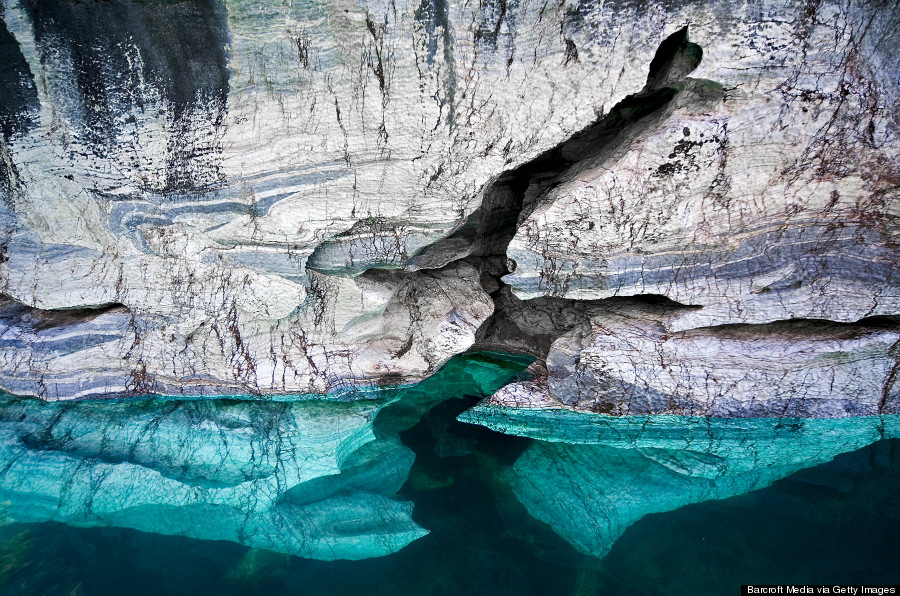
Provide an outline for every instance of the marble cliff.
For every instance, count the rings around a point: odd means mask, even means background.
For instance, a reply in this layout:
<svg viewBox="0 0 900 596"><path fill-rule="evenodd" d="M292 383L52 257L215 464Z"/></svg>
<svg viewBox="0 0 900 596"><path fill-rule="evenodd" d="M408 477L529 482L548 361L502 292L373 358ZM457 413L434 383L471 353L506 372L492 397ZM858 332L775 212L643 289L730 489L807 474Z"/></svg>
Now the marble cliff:
<svg viewBox="0 0 900 596"><path fill-rule="evenodd" d="M295 394L418 380L478 341L504 347L505 334L487 332L490 317L520 320L523 334L541 334L549 371L548 399L600 410L738 415L769 413L834 416L895 411L895 315L900 307L897 276L898 148L897 6L875 2L489 3L356 4L227 2L85 3L5 0L3 5L2 322L0 385L16 394L62 399L137 394ZM567 321L528 318L551 303Z"/></svg>
<svg viewBox="0 0 900 596"><path fill-rule="evenodd" d="M536 437L531 413L640 416L838 418L900 414L900 61L900 5L874 0L604 0L352 1L159 0L154 2L1 0L0 22L0 389L15 397L2 407L4 483L45 504L12 517L85 523L85 506L96 523L161 527L138 511L189 511L218 520L201 534L183 516L166 516L167 532L226 539L321 558L371 556L394 550L426 532L410 519L408 505L392 499L413 459L392 430L372 434L373 418L397 397L383 392L429 379L455 355L486 349L535 357L529 371L465 416L497 430ZM611 447L599 439L553 437L529 449L508 476L527 508L550 506L521 477L567 443L598 452L565 459L603 462ZM100 480L118 477L160 489L104 509ZM777 472L740 482L730 475L703 494L737 494L798 469L792 454ZM601 554L619 528L586 537L584 528L562 528L581 549ZM601 472L648 467L648 448L636 438L635 465L612 462ZM75 474L90 476L88 496L59 496ZM153 396L240 396L238 401L157 401ZM670 504L696 501L693 487L674 482ZM45 486L22 488L35 465L47 468ZM775 464L765 450L734 474ZM370 520L343 535L331 526ZM660 508L645 502L627 514L632 517ZM710 457L737 458L721 444ZM881 424L865 441L890 435Z"/></svg>

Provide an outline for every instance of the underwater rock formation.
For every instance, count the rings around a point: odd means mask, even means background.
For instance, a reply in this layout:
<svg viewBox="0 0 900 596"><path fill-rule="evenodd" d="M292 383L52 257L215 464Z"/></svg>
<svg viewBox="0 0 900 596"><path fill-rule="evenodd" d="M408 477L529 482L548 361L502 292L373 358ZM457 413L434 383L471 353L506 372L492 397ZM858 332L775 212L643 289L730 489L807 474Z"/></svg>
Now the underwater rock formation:
<svg viewBox="0 0 900 596"><path fill-rule="evenodd" d="M415 459L414 451L401 443L397 433L414 426L434 404L464 396L485 397L520 375L533 358L483 352L452 359L428 380L418 385L385 387L354 396L258 398L247 396L191 399L144 397L121 400L70 400L49 402L33 398L0 397L0 523L60 522L81 527L110 526L210 540L223 540L303 557L326 560L366 558L387 555L428 533L411 518L413 503L396 499Z"/></svg>
<svg viewBox="0 0 900 596"><path fill-rule="evenodd" d="M537 438L504 474L515 494L532 515L548 524L561 536L583 552L600 557L606 554L618 537L634 522L651 513L670 511L688 504L733 496L762 488L799 470L829 461L839 454L855 450L882 439L900 437L900 416L879 416L832 419L773 418L739 419L668 416L611 416L548 408L506 407L482 404L461 414L461 421L480 424L504 433Z"/></svg>
<svg viewBox="0 0 900 596"><path fill-rule="evenodd" d="M387 554L428 533L410 519L412 504L391 499L406 478L414 455L395 438L376 438L371 428L375 415L389 400L361 400L350 403L288 402L216 399L187 401L147 398L125 401L44 403L39 400L4 397L0 411L0 431L3 437L0 452L0 500L5 523L55 521L78 526L122 526L149 532L228 541L316 559L361 558Z"/></svg>
<svg viewBox="0 0 900 596"><path fill-rule="evenodd" d="M648 513L746 492L896 432L900 402L900 68L900 4L875 0L573 1L269 2L230 0L104 1L0 0L0 390L0 502L6 520L127 528L243 544L318 559L373 557L393 552L425 534L398 495L416 455L399 439L442 401L456 398L454 415L478 397L493 396L460 419L537 441L513 444L515 465L493 463L528 511L586 553L601 556L628 525ZM455 457L471 447L433 416L436 457Z"/></svg>

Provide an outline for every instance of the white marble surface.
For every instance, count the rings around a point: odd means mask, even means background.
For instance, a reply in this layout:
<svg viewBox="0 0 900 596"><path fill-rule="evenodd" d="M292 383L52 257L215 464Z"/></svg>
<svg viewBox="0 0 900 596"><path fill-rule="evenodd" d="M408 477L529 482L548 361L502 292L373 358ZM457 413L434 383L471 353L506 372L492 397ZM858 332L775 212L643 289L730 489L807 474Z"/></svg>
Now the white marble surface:
<svg viewBox="0 0 900 596"><path fill-rule="evenodd" d="M480 280L477 260L456 261L437 269L405 265L417 252L459 229L497 178L551 150L643 90L661 42L684 27L704 54L697 68L662 81L677 91L664 108L623 126L607 144L571 158L549 186L534 186L507 254L516 268L504 278L519 298L546 296L575 300L654 294L701 309L680 310L665 320L666 334L731 323L762 324L802 317L844 322L897 313L898 119L898 8L862 2L731 2L569 3L518 2L326 3L228 1L169 5L57 5L37 0L3 0L3 20L33 81L34 109L1 140L0 291L8 300L0 338L0 389L61 400L133 393L324 393L348 386L417 381L469 346L496 306ZM870 341L877 367L857 384L861 392L891 376L890 337ZM723 364L715 353L687 356L674 347L670 358L690 360L684 380ZM757 345L733 340L720 348L738 362ZM653 387L665 375L648 359L639 380ZM782 370L748 356L766 384ZM596 336L597 363L620 357ZM790 338L765 345L780 356L798 348ZM711 347L724 341L717 331L697 331ZM186 61L173 47L204 47ZM674 345L655 337L647 348Z"/></svg>

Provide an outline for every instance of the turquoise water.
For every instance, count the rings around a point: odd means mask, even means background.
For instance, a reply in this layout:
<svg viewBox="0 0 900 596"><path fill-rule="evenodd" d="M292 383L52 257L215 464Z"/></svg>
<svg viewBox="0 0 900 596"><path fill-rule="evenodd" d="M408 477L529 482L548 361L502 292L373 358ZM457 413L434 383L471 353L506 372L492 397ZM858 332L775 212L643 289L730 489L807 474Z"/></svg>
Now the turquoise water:
<svg viewBox="0 0 900 596"><path fill-rule="evenodd" d="M3 435L0 507L7 521L0 529L0 594L654 594L737 593L741 583L900 583L900 447L894 418L845 421L725 421L704 425L698 420L602 421L620 426L599 434L596 419L543 412L499 412L470 408L504 384L521 376L531 359L484 352L455 359L427 382L356 404L258 403L230 400L185 403L147 399L134 406L92 404L59 406L7 399L0 420ZM362 560L326 560L336 553L368 556ZM270 495L249 504L245 494L256 490ZM142 490L125 490L128 478L142 480ZM108 495L105 510L88 496ZM169 491L155 497L151 480ZM308 559L287 554L300 545ZM246 520L264 521L248 534Z"/></svg>

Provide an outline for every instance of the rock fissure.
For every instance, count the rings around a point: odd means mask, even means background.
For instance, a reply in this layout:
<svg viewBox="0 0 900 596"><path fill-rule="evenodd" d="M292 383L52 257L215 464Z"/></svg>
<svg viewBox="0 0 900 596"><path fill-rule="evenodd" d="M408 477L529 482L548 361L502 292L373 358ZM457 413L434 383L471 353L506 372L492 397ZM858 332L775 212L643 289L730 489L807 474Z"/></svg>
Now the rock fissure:
<svg viewBox="0 0 900 596"><path fill-rule="evenodd" d="M899 329L895 318L862 313L858 320L812 320L801 317L745 322L703 321L704 305L684 306L665 296L643 294L586 300L574 296L546 248L542 253L546 265L539 275L546 295L521 300L502 277L515 279L518 263L508 257L509 243L527 227L529 218L553 201L546 201L557 189L629 149L631 141L665 120L665 108L684 93L703 102L728 100L722 87L709 81L684 79L701 64L702 48L688 41L686 27L664 40L652 62L644 91L617 104L605 118L529 163L501 175L484 193L482 205L457 231L411 258L412 268L438 264L453 256L469 260L482 270L482 284L494 299L494 314L477 330L476 347L528 353L540 358L532 369L538 379L502 390L494 402L514 406L543 403L614 414L681 414L715 416L838 416L894 413L886 404L894 398L893 341ZM719 134L692 133L686 125L667 158L676 162L659 166L658 174L670 176L679 168L692 170L696 151L711 142L723 156L717 168L717 203L728 189L721 180L729 125L723 123ZM802 282L774 283L780 275L761 270L751 295L802 289ZM594 228L597 222L578 218L565 222L567 226ZM631 228L631 241L648 234L646 221L643 228ZM763 353L781 354L780 363ZM673 279L677 284L681 270L675 267ZM577 262L569 274L578 275Z"/></svg>

